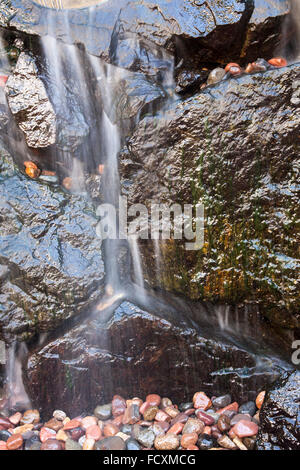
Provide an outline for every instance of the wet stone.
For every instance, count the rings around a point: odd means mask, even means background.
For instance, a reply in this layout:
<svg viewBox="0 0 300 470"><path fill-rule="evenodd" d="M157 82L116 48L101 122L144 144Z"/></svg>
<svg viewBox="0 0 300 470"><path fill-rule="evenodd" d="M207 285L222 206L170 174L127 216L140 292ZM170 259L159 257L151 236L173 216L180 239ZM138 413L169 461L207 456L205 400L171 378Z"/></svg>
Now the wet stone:
<svg viewBox="0 0 300 470"><path fill-rule="evenodd" d="M217 426L221 433L224 433L230 429L231 425L231 421L229 417L224 414L225 415L221 415L217 423Z"/></svg>
<svg viewBox="0 0 300 470"><path fill-rule="evenodd" d="M0 425L2 428L3 429L8 429L12 427L12 425L8 418L0 417Z"/></svg>
<svg viewBox="0 0 300 470"><path fill-rule="evenodd" d="M137 451L141 449L141 447L140 445L135 439L131 438L126 441L126 446L127 450L133 451Z"/></svg>
<svg viewBox="0 0 300 470"><path fill-rule="evenodd" d="M63 426L62 422L56 419L57 418L53 418L46 423L45 422L45 427L51 428L52 429L56 431L56 432L63 427Z"/></svg>
<svg viewBox="0 0 300 470"><path fill-rule="evenodd" d="M113 437L109 437L95 443L95 450L125 450L126 448L126 444L122 438L115 436Z"/></svg>
<svg viewBox="0 0 300 470"><path fill-rule="evenodd" d="M64 420L66 417L66 413L63 411L59 410L55 410L53 413L53 418L54 418L59 421L64 421Z"/></svg>
<svg viewBox="0 0 300 470"><path fill-rule="evenodd" d="M167 434L164 436L157 436L154 443L155 449L160 450L176 450L179 446L180 442L178 436L174 434Z"/></svg>
<svg viewBox="0 0 300 470"><path fill-rule="evenodd" d="M16 450L22 447L23 443L23 439L21 434L15 434L8 438L7 442L6 440L6 445L8 449L9 450Z"/></svg>
<svg viewBox="0 0 300 470"><path fill-rule="evenodd" d="M141 430L138 434L136 438L137 440L143 447L150 448L152 447L155 439L155 435L153 431L151 429L147 428L148 429Z"/></svg>
<svg viewBox="0 0 300 470"><path fill-rule="evenodd" d="M215 424L216 420L220 419L219 418L219 415L215 414L216 415L210 414L209 414L201 410L196 410L195 414L198 419L202 421L205 425L210 426L214 424Z"/></svg>
<svg viewBox="0 0 300 470"><path fill-rule="evenodd" d="M172 402L169 398L165 397L163 399L162 397L161 403L160 405L162 409L166 408L170 406L172 406Z"/></svg>
<svg viewBox="0 0 300 470"><path fill-rule="evenodd" d="M253 417L256 412L256 405L254 402L250 401L244 404L239 407L239 413L242 414L248 414Z"/></svg>
<svg viewBox="0 0 300 470"><path fill-rule="evenodd" d="M227 395L220 396L213 399L212 398L212 403L213 407L217 410L223 408L227 406L231 403L231 395L227 394Z"/></svg>
<svg viewBox="0 0 300 470"><path fill-rule="evenodd" d="M63 446L62 442L55 439L49 439L43 443L42 444L40 450L55 451L63 450Z"/></svg>
<svg viewBox="0 0 300 470"><path fill-rule="evenodd" d="M239 421L243 420L247 421L251 421L251 417L249 415L241 414L238 414L234 415L230 422L231 427L238 423Z"/></svg>
<svg viewBox="0 0 300 470"><path fill-rule="evenodd" d="M194 394L193 400L193 404L195 409L203 409L204 411L210 408L212 404L212 403L209 397L203 392L198 392Z"/></svg>
<svg viewBox="0 0 300 470"><path fill-rule="evenodd" d="M159 395L155 394L151 394L146 397L146 403L147 401L150 405L151 406L159 406L161 402L161 397Z"/></svg>
<svg viewBox="0 0 300 470"><path fill-rule="evenodd" d="M112 403L112 415L115 417L119 416L125 413L126 407L126 401L121 396L117 395L116 394L113 398Z"/></svg>
<svg viewBox="0 0 300 470"><path fill-rule="evenodd" d="M41 444L39 437L38 436L34 434L33 436L28 439L25 440L25 446L24 444L25 450L39 450L41 446L42 442Z"/></svg>
<svg viewBox="0 0 300 470"><path fill-rule="evenodd" d="M40 422L40 414L38 410L27 410L23 415L20 422L22 423L20 424L35 424Z"/></svg>
<svg viewBox="0 0 300 470"><path fill-rule="evenodd" d="M112 416L112 404L105 404L107 405L97 406L94 411L94 415L100 420L102 420L104 421L108 419Z"/></svg>
<svg viewBox="0 0 300 470"><path fill-rule="evenodd" d="M232 430L236 435L237 437L242 438L247 437L251 437L257 434L258 430L258 427L256 423L248 421L242 420L241 419L232 429Z"/></svg>
<svg viewBox="0 0 300 470"><path fill-rule="evenodd" d="M150 421L154 420L156 415L158 411L159 410L157 406L149 406L145 411L143 415L145 421Z"/></svg>
<svg viewBox="0 0 300 470"><path fill-rule="evenodd" d="M216 447L217 442L215 438L211 435L205 434L201 434L203 435L200 435L197 442L197 446L198 446L200 450L208 450L212 448Z"/></svg>
<svg viewBox="0 0 300 470"><path fill-rule="evenodd" d="M133 424L137 423L140 419L139 406L135 404L132 404L126 408L123 419L123 424Z"/></svg>
<svg viewBox="0 0 300 470"><path fill-rule="evenodd" d="M256 445L256 439L254 438L249 437L245 437L243 440L243 444L247 447L248 450L254 450Z"/></svg>
<svg viewBox="0 0 300 470"><path fill-rule="evenodd" d="M73 451L74 450L83 450L78 442L71 439L67 439L65 443L65 450Z"/></svg>
<svg viewBox="0 0 300 470"><path fill-rule="evenodd" d="M179 410L182 412L184 412L189 409L193 408L193 403L191 402L184 402L186 403L181 403L179 406Z"/></svg>
<svg viewBox="0 0 300 470"><path fill-rule="evenodd" d="M128 434L131 435L132 429L132 425L127 424L123 424L125 425L122 425L120 431L124 433L124 434Z"/></svg>
<svg viewBox="0 0 300 470"><path fill-rule="evenodd" d="M82 428L78 427L67 431L68 436L73 440L78 441L80 437L82 437L85 433L85 432Z"/></svg>
<svg viewBox="0 0 300 470"><path fill-rule="evenodd" d="M184 427L182 432L184 433L182 434L187 434L195 432L198 434L202 433L205 427L203 422L198 419L194 418L189 418Z"/></svg>
<svg viewBox="0 0 300 470"><path fill-rule="evenodd" d="M11 433L9 431L5 430L0 430L0 441L5 441L5 442L7 441L10 436L11 438Z"/></svg>
<svg viewBox="0 0 300 470"><path fill-rule="evenodd" d="M235 444L228 436L224 435L218 439L218 444L222 447L230 450L234 450L237 448Z"/></svg>

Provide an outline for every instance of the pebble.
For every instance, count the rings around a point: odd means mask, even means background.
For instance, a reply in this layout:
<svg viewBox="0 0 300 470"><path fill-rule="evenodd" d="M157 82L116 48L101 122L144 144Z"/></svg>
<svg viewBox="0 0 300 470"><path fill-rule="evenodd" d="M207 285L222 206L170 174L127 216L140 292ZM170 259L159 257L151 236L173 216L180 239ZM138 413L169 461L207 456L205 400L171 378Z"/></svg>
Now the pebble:
<svg viewBox="0 0 300 470"><path fill-rule="evenodd" d="M0 451L3 450L8 450L6 445L6 441L1 441L0 439Z"/></svg>
<svg viewBox="0 0 300 470"><path fill-rule="evenodd" d="M77 441L71 439L67 439L65 443L65 450L71 451L76 450L82 450L81 446L80 445Z"/></svg>
<svg viewBox="0 0 300 470"><path fill-rule="evenodd" d="M185 402L187 403L183 403L179 405L179 410L182 412L184 412L189 409L193 408L193 403L191 402Z"/></svg>
<svg viewBox="0 0 300 470"><path fill-rule="evenodd" d="M42 443L40 450L54 451L63 450L64 448L62 442L55 439L48 439L48 440Z"/></svg>
<svg viewBox="0 0 300 470"><path fill-rule="evenodd" d="M247 421L251 421L251 417L249 415L241 414L237 414L231 419L230 423L231 427L232 427L240 421L243 420Z"/></svg>
<svg viewBox="0 0 300 470"><path fill-rule="evenodd" d="M81 437L85 434L85 430L79 427L72 429L67 431L69 437L74 440L78 441L80 437Z"/></svg>
<svg viewBox="0 0 300 470"><path fill-rule="evenodd" d="M1 430L0 433L0 441L5 441L5 442L7 441L10 436L11 438L11 433L9 431L5 430Z"/></svg>
<svg viewBox="0 0 300 470"><path fill-rule="evenodd" d="M151 428L154 433L156 437L159 436L164 435L165 433L165 432L162 428L160 424L154 423L151 426ZM173 431L174 434L178 434L177 433ZM180 430L179 434L181 432Z"/></svg>
<svg viewBox="0 0 300 470"><path fill-rule="evenodd" d="M148 429L141 430L138 434L136 438L136 439L143 447L150 448L153 446L154 441L156 437L153 431L152 430L147 428Z"/></svg>
<svg viewBox="0 0 300 470"><path fill-rule="evenodd" d="M161 399L161 407L162 409L172 406L172 402L169 398L165 397Z"/></svg>
<svg viewBox="0 0 300 470"><path fill-rule="evenodd" d="M15 434L11 436L10 436L6 442L6 446L8 450L16 450L22 447L23 443L23 438L21 434Z"/></svg>
<svg viewBox="0 0 300 470"><path fill-rule="evenodd" d="M210 72L210 73L207 80L207 84L210 85L214 84L219 82L225 77L226 73L224 69L219 67L214 69Z"/></svg>
<svg viewBox="0 0 300 470"><path fill-rule="evenodd" d="M105 420L109 419L112 415L112 404L106 404L104 405L95 407L94 414L97 419L105 421Z"/></svg>
<svg viewBox="0 0 300 470"><path fill-rule="evenodd" d="M55 430L57 433L63 426L62 422L56 419L57 418L53 418L46 423L45 422L45 427Z"/></svg>
<svg viewBox="0 0 300 470"><path fill-rule="evenodd" d="M57 434L56 437L57 440L60 440L65 442L69 437L68 436L64 430L60 429Z"/></svg>
<svg viewBox="0 0 300 470"><path fill-rule="evenodd" d="M168 414L161 410L159 410L156 415L155 417L156 421L170 421L171 419L171 418ZM179 415L178 416L173 419L177 419L177 418Z"/></svg>
<svg viewBox="0 0 300 470"><path fill-rule="evenodd" d="M194 451L195 450L199 450L199 448L195 445L192 445L188 446L186 450Z"/></svg>
<svg viewBox="0 0 300 470"><path fill-rule="evenodd" d="M266 392L264 391L263 391L259 393L256 398L256 406L259 410L260 409L264 401Z"/></svg>
<svg viewBox="0 0 300 470"><path fill-rule="evenodd" d="M6 83L8 79L8 76L4 75L0 75L0 87L5 87Z"/></svg>
<svg viewBox="0 0 300 470"><path fill-rule="evenodd" d="M15 414L10 417L9 416L9 420L14 426L18 425L22 417L22 414L20 412L16 412Z"/></svg>
<svg viewBox="0 0 300 470"><path fill-rule="evenodd" d="M240 438L247 437L251 437L257 434L258 432L258 427L256 423L244 420L240 420L232 429L232 430L236 435L236 436Z"/></svg>
<svg viewBox="0 0 300 470"><path fill-rule="evenodd" d="M8 418L0 417L0 425L2 429L10 429L12 425L12 424L9 420Z"/></svg>
<svg viewBox="0 0 300 470"><path fill-rule="evenodd" d="M199 409L195 412L196 417L202 421L205 425L210 426L214 424L215 424L216 420L220 419L219 418L219 415L216 414L214 417L212 414L208 414L203 411Z"/></svg>
<svg viewBox="0 0 300 470"><path fill-rule="evenodd" d="M243 440L243 444L247 447L248 450L254 450L256 443L256 439L254 438L249 437L245 437Z"/></svg>
<svg viewBox="0 0 300 470"><path fill-rule="evenodd" d="M182 413L181 413L174 418L172 419L171 424L172 425L178 422L182 422L183 423L187 422L188 418L189 419L188 415L184 412ZM157 420L157 415L156 418Z"/></svg>
<svg viewBox="0 0 300 470"><path fill-rule="evenodd" d="M151 395L147 395L146 400L151 406L159 406L161 402L161 397L159 395L155 394L149 394Z"/></svg>
<svg viewBox="0 0 300 470"><path fill-rule="evenodd" d="M197 444L200 450L210 450L210 449L215 447L217 443L216 439L211 435L203 434L201 435L200 435L198 439Z"/></svg>
<svg viewBox="0 0 300 470"><path fill-rule="evenodd" d="M183 448L187 448L192 445L194 445L197 443L198 439L198 435L195 431L194 433L187 433L182 435L181 440L181 445Z"/></svg>
<svg viewBox="0 0 300 470"><path fill-rule="evenodd" d="M36 435L35 435L30 438L26 440L25 441L25 446L24 444L25 450L40 450L42 444L40 441L38 436Z"/></svg>
<svg viewBox="0 0 300 470"><path fill-rule="evenodd" d="M95 449L98 450L125 450L126 448L126 443L120 437L114 436L113 437L109 437L95 443Z"/></svg>
<svg viewBox="0 0 300 470"><path fill-rule="evenodd" d="M165 413L167 413L171 418L175 418L178 414L180 414L179 410L172 406L169 406L164 409Z"/></svg>
<svg viewBox="0 0 300 470"><path fill-rule="evenodd" d="M60 410L55 410L53 413L53 418L54 418L59 421L64 421L64 420L66 417L66 413Z"/></svg>
<svg viewBox="0 0 300 470"><path fill-rule="evenodd" d="M213 406L216 410L224 408L230 404L232 400L231 397L231 395L227 394L226 395L220 396L213 399L212 400L212 404Z"/></svg>
<svg viewBox="0 0 300 470"><path fill-rule="evenodd" d="M204 392L196 392L193 398L193 404L195 409L201 409L205 411L206 410L212 406L212 402L211 401Z"/></svg>
<svg viewBox="0 0 300 470"><path fill-rule="evenodd" d="M124 425L122 425L120 430L122 431L120 432L131 435L132 429L132 425L126 424Z"/></svg>
<svg viewBox="0 0 300 470"><path fill-rule="evenodd" d="M139 444L135 439L131 438L126 441L126 446L127 450L136 451L140 450L141 448Z"/></svg>
<svg viewBox="0 0 300 470"><path fill-rule="evenodd" d="M176 450L179 446L180 442L178 436L174 434L167 434L164 436L157 436L154 442L155 449L160 450Z"/></svg>
<svg viewBox="0 0 300 470"><path fill-rule="evenodd" d="M49 428L43 427L41 430L39 435L40 437L41 442L43 443L49 439L55 439L56 437L56 432L53 430Z"/></svg>
<svg viewBox="0 0 300 470"><path fill-rule="evenodd" d="M235 411L233 412L238 413L239 406L237 402L234 402L223 408L218 410L217 413L219 414L223 414L228 411Z"/></svg>
<svg viewBox="0 0 300 470"><path fill-rule="evenodd" d="M87 416L83 418L81 422L81 427L86 430L89 426L96 425L98 424L98 421L96 417L94 416Z"/></svg>
<svg viewBox="0 0 300 470"><path fill-rule="evenodd" d="M21 426L20 426L13 429L13 433L16 434L23 434L27 432L32 430L34 427L34 425L32 424L26 424Z"/></svg>
<svg viewBox="0 0 300 470"><path fill-rule="evenodd" d="M64 421L63 424L64 422L63 430L69 430L80 427L81 426L81 422L77 419L73 419L67 422Z"/></svg>
<svg viewBox="0 0 300 470"><path fill-rule="evenodd" d="M184 427L184 423L177 422L172 426L171 426L167 432L168 433L175 434L177 435L181 433Z"/></svg>
<svg viewBox="0 0 300 470"><path fill-rule="evenodd" d="M203 422L196 418L189 418L184 427L182 432L184 434L196 432L197 434L201 434L203 431L205 426Z"/></svg>
<svg viewBox="0 0 300 470"><path fill-rule="evenodd" d="M255 414L256 410L256 405L254 402L250 401L240 406L238 411L239 411L240 414L247 414L251 416L252 416Z"/></svg>
<svg viewBox="0 0 300 470"><path fill-rule="evenodd" d="M119 432L119 428L114 424L113 423L109 423L104 426L104 428L103 433L105 437L110 437L115 435Z"/></svg>
<svg viewBox="0 0 300 470"><path fill-rule="evenodd" d="M116 436L121 438L126 442L130 437L130 435L120 432L119 431L116 435Z"/></svg>
<svg viewBox="0 0 300 470"><path fill-rule="evenodd" d="M150 406L148 407L147 407L143 414L144 419L148 421L150 421L154 420L156 415L159 410L160 409L156 406Z"/></svg>
<svg viewBox="0 0 300 470"><path fill-rule="evenodd" d="M93 450L95 446L95 440L90 438L85 438L85 440L83 444L83 450Z"/></svg>
<svg viewBox="0 0 300 470"><path fill-rule="evenodd" d="M97 441L101 438L102 434L100 427L97 425L92 425L86 429L86 438L88 439L92 439L96 441Z"/></svg>
<svg viewBox="0 0 300 470"><path fill-rule="evenodd" d="M112 403L112 415L115 417L119 416L125 413L126 407L126 401L121 396L117 395L116 394L113 398Z"/></svg>
<svg viewBox="0 0 300 470"><path fill-rule="evenodd" d="M243 443L238 437L235 437L233 440L234 444L241 450L245 451L249 450L247 448Z"/></svg>
<svg viewBox="0 0 300 470"><path fill-rule="evenodd" d="M229 417L224 414L220 416L218 422L217 421L217 426L221 433L225 433L226 432L230 429L231 425L231 421Z"/></svg>
<svg viewBox="0 0 300 470"><path fill-rule="evenodd" d="M235 450L237 449L237 446L235 444L228 436L224 435L217 440L219 441L217 441L220 446L226 448L224 449Z"/></svg>
<svg viewBox="0 0 300 470"><path fill-rule="evenodd" d="M139 406L136 404L132 404L128 406L125 411L122 422L124 424L133 424L137 423L140 419Z"/></svg>

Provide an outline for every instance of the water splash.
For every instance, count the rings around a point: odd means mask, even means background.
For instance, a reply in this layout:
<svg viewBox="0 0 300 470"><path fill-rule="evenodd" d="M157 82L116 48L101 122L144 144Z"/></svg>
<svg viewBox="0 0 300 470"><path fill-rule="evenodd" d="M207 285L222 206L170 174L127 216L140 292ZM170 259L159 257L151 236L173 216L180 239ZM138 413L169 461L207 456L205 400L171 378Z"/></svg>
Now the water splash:
<svg viewBox="0 0 300 470"><path fill-rule="evenodd" d="M11 346L8 351L8 359L7 364L6 371L8 386L7 395L8 403L8 407L13 408L26 409L31 408L31 403L29 398L25 390L23 382L22 373L22 360L28 355L28 350L25 343L18 343L14 342Z"/></svg>

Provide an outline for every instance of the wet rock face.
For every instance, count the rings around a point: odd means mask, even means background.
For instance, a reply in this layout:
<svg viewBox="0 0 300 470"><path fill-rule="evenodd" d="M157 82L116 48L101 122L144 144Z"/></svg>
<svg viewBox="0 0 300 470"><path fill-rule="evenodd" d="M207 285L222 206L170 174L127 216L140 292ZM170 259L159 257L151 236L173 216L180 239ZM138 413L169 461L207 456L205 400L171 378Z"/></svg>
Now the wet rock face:
<svg viewBox="0 0 300 470"><path fill-rule="evenodd" d="M138 126L121 158L121 173L129 203L142 203L150 207L151 202L176 202L182 204L203 202L205 210L205 237L203 250L186 251L181 243L165 241L160 243L162 258L159 265L164 268L159 275L156 271L155 254L150 240L139 243L144 256L143 267L149 283L180 292L194 299L224 300L233 303L245 300L259 302L263 308L263 312L274 324L293 329L299 327L297 280L297 246L295 220L297 209L296 184L297 177L295 172L300 128L298 95L300 65L296 65L278 70L232 79L208 88L202 93L176 104L161 118L145 118Z"/></svg>
<svg viewBox="0 0 300 470"><path fill-rule="evenodd" d="M41 182L30 180L22 174L12 165L10 157L1 150L0 195L0 276L1 280L0 295L0 336L8 340L16 336L20 339L29 338L36 332L49 331L65 320L89 308L95 300L103 291L104 268L101 253L101 241L96 235L95 230L97 222L92 205L86 202L83 197L69 195L59 189Z"/></svg>
<svg viewBox="0 0 300 470"><path fill-rule="evenodd" d="M257 446L258 450L300 450L300 407L299 400L300 378L300 372L296 371L292 373L287 373L268 391L263 405L260 412L260 431L258 437Z"/></svg>
<svg viewBox="0 0 300 470"><path fill-rule="evenodd" d="M26 141L29 147L37 148L46 147L55 143L56 139L56 117L52 106L43 83L38 76L38 71L34 59L28 54L23 52L20 55L13 73L9 78L6 85L6 90L7 98L10 109L16 120L21 130L24 132Z"/></svg>
<svg viewBox="0 0 300 470"><path fill-rule="evenodd" d="M268 364L267 371L256 370L255 357L243 348L226 341L211 331L206 334L199 334L171 312L164 312L161 319L125 301L115 312L113 318L106 324L101 323L101 314L83 323L31 354L25 366L24 378L31 398L36 406L46 414L51 412L59 396L59 406L69 413L73 414L91 409L98 404L110 402L113 395L122 393L124 397L131 396L146 396L150 390L159 390L161 395L183 400L199 389L217 394L227 389L235 397L243 401L256 398L256 390L278 377L278 369Z"/></svg>
<svg viewBox="0 0 300 470"><path fill-rule="evenodd" d="M111 0L94 7L92 12L87 8L69 10L68 12L42 8L29 0L12 0L11 7L4 5L1 11L5 18L4 23L17 30L34 35L44 35L52 29L52 33L64 41L83 44L88 52L106 58L118 55L121 62L131 49L130 57L136 56L137 60L145 64L145 57L138 48L132 46L132 40L138 36L142 40L172 51L176 50L176 57L189 56L206 61L231 58L238 58L242 54L263 48L267 55L271 54L277 46L281 24L289 10L288 0L257 0L253 2L233 0L229 2L225 0L211 0L207 2L195 2L191 0L156 1L142 0L131 2L124 0ZM72 27L67 35L65 28L65 17L67 13ZM151 47L142 47L143 51L151 51ZM15 15L11 18L11 8L15 9ZM245 36L246 26L250 20L249 29Z"/></svg>

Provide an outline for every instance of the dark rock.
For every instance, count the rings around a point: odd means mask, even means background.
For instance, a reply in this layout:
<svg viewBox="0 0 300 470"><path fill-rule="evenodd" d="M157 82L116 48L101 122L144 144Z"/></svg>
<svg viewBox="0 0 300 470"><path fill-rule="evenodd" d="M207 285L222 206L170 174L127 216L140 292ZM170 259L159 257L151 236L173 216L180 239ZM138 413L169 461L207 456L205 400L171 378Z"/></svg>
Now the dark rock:
<svg viewBox="0 0 300 470"><path fill-rule="evenodd" d="M96 219L93 206L81 196L71 196L60 190L35 180L30 181L15 168L6 152L1 151L0 182L0 222L1 226L0 247L0 263L6 273L1 283L0 292L1 305L0 316L0 329L3 336L9 339L17 335L20 339L32 337L36 332L49 331L65 320L88 309L103 291L104 268L101 253L101 241L96 235Z"/></svg>
<svg viewBox="0 0 300 470"><path fill-rule="evenodd" d="M254 450L256 445L256 440L255 438L247 437L243 439L243 443L247 448L249 450Z"/></svg>
<svg viewBox="0 0 300 470"><path fill-rule="evenodd" d="M183 412L189 409L193 408L193 402L188 402L186 403L182 403L179 405L179 409L182 413Z"/></svg>
<svg viewBox="0 0 300 470"><path fill-rule="evenodd" d="M253 417L256 412L256 406L254 402L250 401L246 403L245 403L239 407L239 413L242 414L248 414Z"/></svg>
<svg viewBox="0 0 300 470"><path fill-rule="evenodd" d="M216 439L213 436L205 434L201 434L203 435L200 435L198 440L197 445L198 446L200 450L208 450L212 448L216 447L217 443Z"/></svg>
<svg viewBox="0 0 300 470"><path fill-rule="evenodd" d="M232 403L231 395L227 394L213 399L212 400L213 407L217 410L225 407Z"/></svg>
<svg viewBox="0 0 300 470"><path fill-rule="evenodd" d="M120 431L125 434L131 435L132 431L132 425L127 424L123 424L120 430Z"/></svg>
<svg viewBox="0 0 300 470"><path fill-rule="evenodd" d="M26 141L29 147L39 148L43 147L47 147L55 143L56 139L56 117L53 108L46 91L44 84L38 76L38 70L33 57L23 51L19 57L13 73L9 76L5 90L7 95L7 99L10 109L16 120L20 129L24 132Z"/></svg>
<svg viewBox="0 0 300 470"><path fill-rule="evenodd" d="M110 403L105 405L99 406L97 406L94 411L94 415L100 420L106 420L110 418L112 414L112 404ZM121 431L125 433L127 432L123 431Z"/></svg>
<svg viewBox="0 0 300 470"><path fill-rule="evenodd" d="M224 414L223 415L222 414L218 420L217 425L217 426L220 431L220 432L224 433L228 431L230 429L231 425L231 421L229 417Z"/></svg>
<svg viewBox="0 0 300 470"><path fill-rule="evenodd" d="M25 440L25 444L24 446L25 450L40 450L42 444L37 435L35 435L30 438Z"/></svg>
<svg viewBox="0 0 300 470"><path fill-rule="evenodd" d="M115 312L112 318L107 322L102 323L99 314L67 332L31 354L25 366L25 383L34 404L46 414L50 415L57 405L57 396L60 396L60 406L69 414L73 415L89 408L91 402L98 403L109 401L115 392L127 396L147 396L150 390L159 390L162 396L167 395L170 390L169 376L172 375L172 396L174 400L182 399L182 390L202 390L205 383L205 391L209 394L220 392L225 386L231 389L233 398L245 400L256 397L257 389L264 389L265 385L278 376L276 363L272 368L268 362L266 368L256 369L256 355L248 353L245 349L230 343L207 326L200 330L207 333L199 335L173 311L160 311L163 321L157 316L143 310L125 301ZM179 421L186 422L189 417L182 412L171 421L172 425ZM52 376L56 376L55 382L47 379ZM124 403L118 413L122 414L124 410ZM204 363L205 367L199 369L198 364ZM40 383L46 383L48 387L41 387Z"/></svg>
<svg viewBox="0 0 300 470"><path fill-rule="evenodd" d="M126 441L126 446L127 450L134 451L140 450L141 448L141 447L138 442L134 439L131 438Z"/></svg>
<svg viewBox="0 0 300 470"><path fill-rule="evenodd" d="M0 430L0 441L5 441L5 443L10 436L11 438L11 433L8 431L4 429L2 430Z"/></svg>
<svg viewBox="0 0 300 470"><path fill-rule="evenodd" d="M200 87L200 85L206 82L209 72L207 69L198 71L199 70L187 70L183 69L176 73L176 90L175 88L176 93L188 93L197 91Z"/></svg>
<svg viewBox="0 0 300 470"><path fill-rule="evenodd" d="M85 430L79 427L72 429L67 431L67 433L73 441L78 441L84 434L85 436Z"/></svg>
<svg viewBox="0 0 300 470"><path fill-rule="evenodd" d="M79 443L75 440L69 439L67 439L65 443L65 450L73 451L74 450L82 450L82 448Z"/></svg>
<svg viewBox="0 0 300 470"><path fill-rule="evenodd" d="M300 450L300 414L299 401L300 371L294 371L296 372L284 374L272 388L267 391L265 399L260 412L260 428L257 440L257 450Z"/></svg>
<svg viewBox="0 0 300 470"><path fill-rule="evenodd" d="M189 204L202 201L205 209L204 231L205 249L187 251L182 241L159 241L161 270L157 276L153 245L146 240L138 242L142 256L143 272L149 285L176 291L190 298L233 303L248 301L258 304L261 313L286 335L286 329L295 330L299 325L299 291L296 287L298 276L295 257L297 246L295 221L288 214L297 210L295 186L297 179L294 169L299 150L300 121L296 119L297 107L293 100L298 88L300 68L299 63L285 68L225 80L197 95L174 105L160 119L148 117L141 121L121 156L120 169L124 180L129 204L142 203L150 208L151 202ZM287 237L278 236L283 230ZM227 234L224 239L224 226ZM292 116L288 121L286 115Z"/></svg>
<svg viewBox="0 0 300 470"><path fill-rule="evenodd" d="M95 443L95 450L114 450L112 451L119 450L125 450L126 448L126 443L120 437L114 436L113 437L109 437Z"/></svg>

